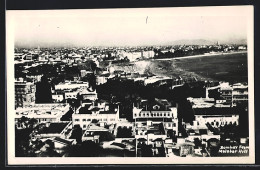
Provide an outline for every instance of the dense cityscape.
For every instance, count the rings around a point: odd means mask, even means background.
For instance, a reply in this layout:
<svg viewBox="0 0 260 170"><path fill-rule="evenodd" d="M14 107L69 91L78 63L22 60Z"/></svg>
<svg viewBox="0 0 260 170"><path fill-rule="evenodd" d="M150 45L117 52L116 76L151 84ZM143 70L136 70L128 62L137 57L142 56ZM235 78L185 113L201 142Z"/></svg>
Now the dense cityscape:
<svg viewBox="0 0 260 170"><path fill-rule="evenodd" d="M165 75L163 71L171 69L167 66L147 64L146 63L165 61L169 63L175 63L187 58L200 57L227 57L231 55L247 55L247 46L243 44L223 44L216 42L212 44L195 45L144 46L98 47L66 47L46 48L42 47L28 48L17 47L14 54L15 76L15 157L22 157L171 157L189 157L249 156L248 101L248 86L247 81L220 81L192 73L179 74L177 67L173 69L173 73ZM247 65L242 63L236 69L246 69L247 76ZM224 77L227 72L221 72Z"/></svg>

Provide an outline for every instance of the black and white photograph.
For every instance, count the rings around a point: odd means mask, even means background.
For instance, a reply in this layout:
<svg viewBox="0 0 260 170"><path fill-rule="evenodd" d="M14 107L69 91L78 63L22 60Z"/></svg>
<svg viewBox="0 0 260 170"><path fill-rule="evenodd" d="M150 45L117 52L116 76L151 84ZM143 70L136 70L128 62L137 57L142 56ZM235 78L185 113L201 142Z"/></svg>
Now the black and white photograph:
<svg viewBox="0 0 260 170"><path fill-rule="evenodd" d="M7 72L7 111L8 165L35 164L202 164L255 164L254 109L254 97L253 6L204 6L200 7L115 8L103 9L28 10L6 10Z"/></svg>

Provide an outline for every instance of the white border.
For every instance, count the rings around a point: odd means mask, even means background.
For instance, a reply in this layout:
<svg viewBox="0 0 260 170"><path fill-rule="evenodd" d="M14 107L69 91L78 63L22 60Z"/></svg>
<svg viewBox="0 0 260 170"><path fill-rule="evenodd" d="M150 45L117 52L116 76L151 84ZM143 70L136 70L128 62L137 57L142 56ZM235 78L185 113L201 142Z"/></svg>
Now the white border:
<svg viewBox="0 0 260 170"><path fill-rule="evenodd" d="M7 126L7 144L8 152L7 161L8 165L28 165L51 164L63 165L68 164L255 164L255 141L254 118L254 73L253 34L253 6L233 6L229 7L195 7L173 8L177 16L179 11L188 10L187 16L201 15L213 16L217 13L212 12L213 8L215 12L218 12L216 16L230 16L234 15L230 9L243 9L240 14L242 16L247 16L248 22L248 32L247 36L248 48L248 74L249 96L249 142L249 157L204 157L200 158L196 157L189 157L181 158L183 157L165 158L125 158L117 157L113 158L105 157L107 158L100 157L80 158L82 157L72 158L63 157L61 158L41 158L35 157L31 158L19 158L15 157L14 152L14 116L14 62L13 58L14 50L14 23L12 11L7 11L6 16L6 29L7 59L6 57L7 65ZM142 9L120 9L118 10L132 11L130 10L152 11L158 8L148 8ZM105 13L116 9L97 9ZM66 15L66 10L62 10L61 13ZM37 12L47 13L51 11L39 11ZM168 8L159 8L163 10Z"/></svg>

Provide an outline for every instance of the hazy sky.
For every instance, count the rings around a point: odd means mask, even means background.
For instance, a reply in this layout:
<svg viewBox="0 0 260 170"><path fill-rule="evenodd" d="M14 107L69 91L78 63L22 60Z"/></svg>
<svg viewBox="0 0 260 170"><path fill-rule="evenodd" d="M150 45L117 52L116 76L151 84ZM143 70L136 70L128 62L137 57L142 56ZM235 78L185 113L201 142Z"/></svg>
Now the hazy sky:
<svg viewBox="0 0 260 170"><path fill-rule="evenodd" d="M225 41L231 39L245 39L247 36L247 17L249 8L244 6L237 7L203 7L197 8L150 8L128 9L98 9L76 10L48 10L26 11L7 11L7 25L14 35L14 43L21 45L31 45L36 46L72 44L78 46L85 46L133 45L154 45L165 44L182 39L201 39Z"/></svg>

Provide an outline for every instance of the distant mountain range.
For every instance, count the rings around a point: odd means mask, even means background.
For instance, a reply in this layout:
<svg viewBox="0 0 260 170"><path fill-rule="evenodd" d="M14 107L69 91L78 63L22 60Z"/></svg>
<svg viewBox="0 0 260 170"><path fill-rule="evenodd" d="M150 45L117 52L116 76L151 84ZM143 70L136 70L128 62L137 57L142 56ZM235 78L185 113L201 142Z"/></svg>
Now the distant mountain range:
<svg viewBox="0 0 260 170"><path fill-rule="evenodd" d="M221 44L233 44L246 45L247 43L247 39L231 38L230 39L224 40L216 40L198 39L183 39L165 42L164 42L159 45L164 45L168 46L169 45L216 45L218 42L221 46ZM66 43L54 44L43 43L39 44L27 44L23 42L16 42L14 46L20 48L18 47L24 48L22 47L28 48L26 47L33 48L37 48L38 46L45 47L72 47L77 45L75 45ZM154 44L155 46L157 45L155 44ZM142 45L145 46L147 45ZM78 46L81 47L83 46ZM147 46L149 46L148 44Z"/></svg>
<svg viewBox="0 0 260 170"><path fill-rule="evenodd" d="M183 44L188 45L216 45L217 43L222 44L240 44L242 45L247 44L247 40L245 39L230 39L223 41L214 40L198 39L180 39L182 40L177 40L169 43L167 44L176 45L185 45Z"/></svg>

